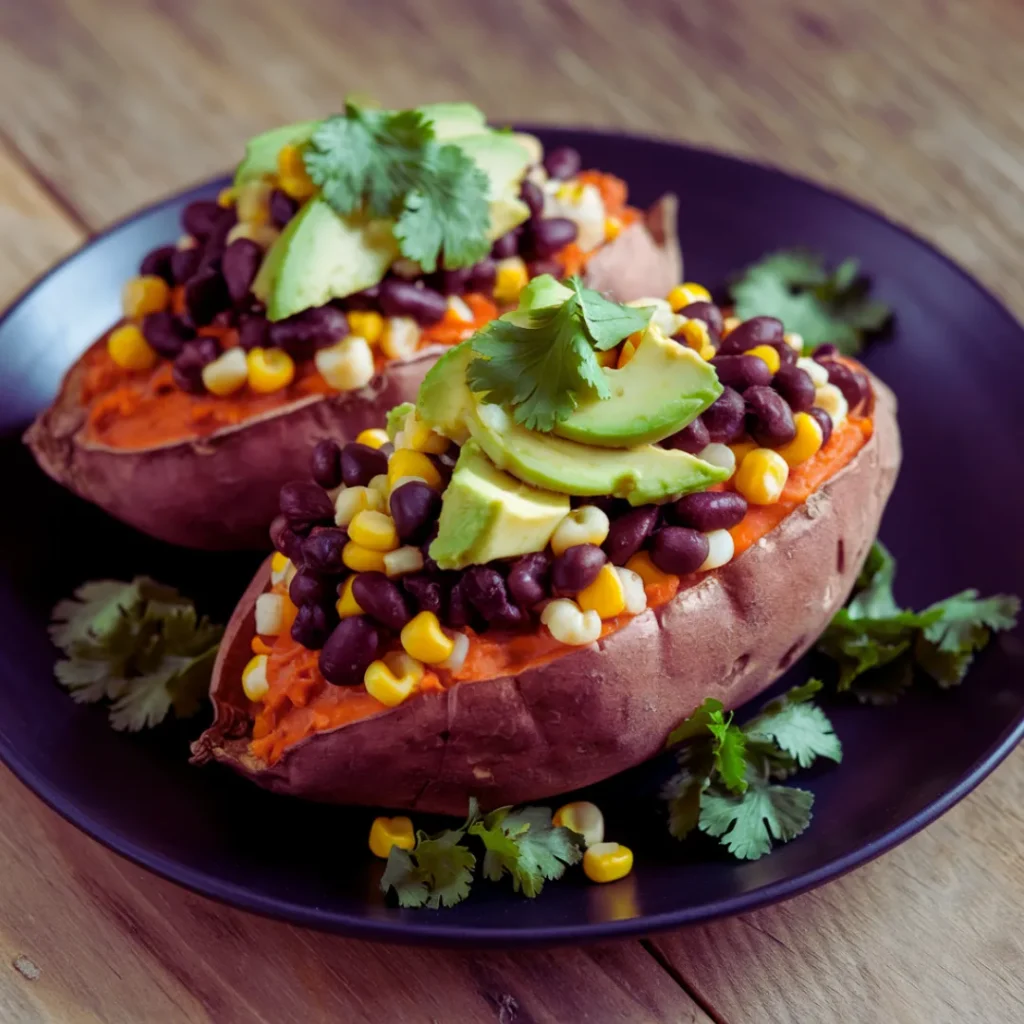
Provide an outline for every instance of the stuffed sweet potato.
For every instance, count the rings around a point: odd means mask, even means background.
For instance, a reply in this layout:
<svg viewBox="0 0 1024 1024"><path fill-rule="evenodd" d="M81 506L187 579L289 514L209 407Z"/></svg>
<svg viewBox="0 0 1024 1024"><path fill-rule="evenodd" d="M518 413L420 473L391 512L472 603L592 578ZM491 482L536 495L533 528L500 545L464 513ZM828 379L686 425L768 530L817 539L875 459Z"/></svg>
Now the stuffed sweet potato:
<svg viewBox="0 0 1024 1024"><path fill-rule="evenodd" d="M426 377L415 407L392 419L391 442L378 448L321 445L312 467L322 486L297 480L283 487L273 555L254 578L229 624L212 679L215 722L192 748L197 762L220 761L269 789L317 800L460 814L472 795L486 807L534 801L601 780L657 754L671 729L709 695L733 707L760 693L807 649L845 600L876 531L901 460L894 399L888 389L848 359L800 357L778 319L725 320L715 305L684 296L689 315L646 309L647 327L584 289L532 283L520 307L446 355ZM602 379L558 409L561 394L515 354L573 333L582 364L599 359Z"/></svg>
<svg viewBox="0 0 1024 1024"><path fill-rule="evenodd" d="M544 157L535 138L488 130L479 110L453 103L393 114L349 108L336 118L276 130L252 140L232 186L215 201L194 202L183 211L183 237L148 254L124 292L125 319L89 349L67 374L57 397L27 432L26 440L43 469L54 479L133 526L172 543L211 549L264 546L279 489L321 436L347 441L380 423L386 410L415 396L419 383L438 355L513 305L528 278L542 273L579 274L622 301L664 292L681 278L674 199L666 197L644 215L628 205L625 184L609 175L581 170L576 152L558 149ZM443 152L463 175L457 206L465 215L461 237L441 204L427 208L420 198L378 196L380 174L353 188L348 207L340 180L351 170L343 161L357 131L384 163L387 118L412 117L421 128L423 152Z"/></svg>

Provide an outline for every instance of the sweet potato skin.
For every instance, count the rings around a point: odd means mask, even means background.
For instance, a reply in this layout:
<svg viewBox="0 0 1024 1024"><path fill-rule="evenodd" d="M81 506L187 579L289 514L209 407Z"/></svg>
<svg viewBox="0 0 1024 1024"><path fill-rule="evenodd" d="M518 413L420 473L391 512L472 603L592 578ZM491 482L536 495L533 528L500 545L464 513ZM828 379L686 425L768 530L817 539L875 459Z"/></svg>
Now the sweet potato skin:
<svg viewBox="0 0 1024 1024"><path fill-rule="evenodd" d="M216 550L268 548L268 526L277 512L278 492L285 482L305 474L311 448L324 436L344 443L353 439L363 428L380 427L389 408L414 399L424 375L446 348L438 345L423 348L407 361L391 363L362 390L340 394L313 396L203 437L128 452L88 441L84 429L88 411L81 402L85 360L79 361L67 372L55 401L38 416L23 438L41 467L54 480L126 523L160 540L191 548ZM681 279L681 260L676 232L676 198L668 196L653 205L645 220L630 226L591 259L591 284L621 301L664 294Z"/></svg>
<svg viewBox="0 0 1024 1024"><path fill-rule="evenodd" d="M649 759L662 749L667 733L708 695L733 708L758 695L807 650L846 598L873 539L898 470L900 451L893 395L875 380L875 433L854 459L779 526L729 564L705 576L659 609L646 611L602 641L515 676L453 686L443 693L421 696L377 715L303 740L287 750L277 764L268 766L248 753L248 710L239 680L253 634L252 605L267 583L268 565L261 568L231 620L214 671L211 694L216 713L214 724L194 746L195 759L222 761L266 788L315 800L464 815L468 797L474 794L485 808L539 800L596 782Z"/></svg>

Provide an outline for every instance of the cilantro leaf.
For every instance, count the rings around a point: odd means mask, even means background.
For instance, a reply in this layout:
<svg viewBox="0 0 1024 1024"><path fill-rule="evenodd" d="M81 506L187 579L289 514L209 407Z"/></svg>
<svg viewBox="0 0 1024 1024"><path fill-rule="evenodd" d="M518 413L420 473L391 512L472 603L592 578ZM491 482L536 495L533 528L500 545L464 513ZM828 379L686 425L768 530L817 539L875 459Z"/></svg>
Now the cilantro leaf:
<svg viewBox="0 0 1024 1024"><path fill-rule="evenodd" d="M822 709L809 701L810 697L820 689L822 684L817 680L811 680L808 684L796 688L779 698L768 703L758 716L744 726L743 732L748 740L769 742L788 755L802 768L810 767L819 756L838 762L842 760L842 747L830 721Z"/></svg>
<svg viewBox="0 0 1024 1024"><path fill-rule="evenodd" d="M413 187L405 197L404 208L394 230L403 255L419 263L425 272L430 273L437 269L440 253L446 269L469 266L483 259L491 249L487 234L490 223L488 196L489 184L487 176L467 155L453 144L428 149Z"/></svg>
<svg viewBox="0 0 1024 1024"><path fill-rule="evenodd" d="M670 733L666 741L666 746L672 747L707 733L709 724L723 713L723 705L719 700L709 697L687 718Z"/></svg>
<svg viewBox="0 0 1024 1024"><path fill-rule="evenodd" d="M669 831L674 838L684 840L697 826L699 821L702 796L710 781L710 767L705 770L685 768L671 777L662 788L661 796L668 803Z"/></svg>
<svg viewBox="0 0 1024 1024"><path fill-rule="evenodd" d="M426 906L431 909L453 906L468 896L472 883L476 857L462 842L466 833L466 826L455 829L445 830L432 837L417 831L417 840L413 851L405 851L392 846L380 885L383 893L393 889L401 907L413 908Z"/></svg>
<svg viewBox="0 0 1024 1024"><path fill-rule="evenodd" d="M844 353L853 354L861 348L866 334L880 330L890 318L891 310L882 302L868 298L866 282L859 276L859 262L853 258L845 260L829 274L821 257L807 250L795 249L771 253L744 270L731 286L736 315L742 319L758 315L771 315L781 320L788 331L802 335L808 351L826 342L835 344Z"/></svg>
<svg viewBox="0 0 1024 1024"><path fill-rule="evenodd" d="M814 796L810 791L775 784L757 783L750 785L742 795L716 790L707 790L701 798L699 828L705 833L721 840L729 852L739 859L756 859L770 852L773 840L786 842L801 834L810 824Z"/></svg>
<svg viewBox="0 0 1024 1024"><path fill-rule="evenodd" d="M732 723L732 712L726 720L718 711L707 726L713 738L712 748L714 760L714 768L725 787L733 792L742 792L747 788L746 771L746 738L743 731Z"/></svg>
<svg viewBox="0 0 1024 1024"><path fill-rule="evenodd" d="M387 894L390 890L394 890L399 906L405 908L418 908L426 905L430 892L425 876L420 870L409 852L394 845L390 851L380 885L381 891Z"/></svg>
<svg viewBox="0 0 1024 1024"><path fill-rule="evenodd" d="M594 290L585 288L578 277L573 277L567 283L573 290L578 301L587 332L595 348L600 352L614 347L631 334L646 328L654 311L653 307L632 307L613 302Z"/></svg>

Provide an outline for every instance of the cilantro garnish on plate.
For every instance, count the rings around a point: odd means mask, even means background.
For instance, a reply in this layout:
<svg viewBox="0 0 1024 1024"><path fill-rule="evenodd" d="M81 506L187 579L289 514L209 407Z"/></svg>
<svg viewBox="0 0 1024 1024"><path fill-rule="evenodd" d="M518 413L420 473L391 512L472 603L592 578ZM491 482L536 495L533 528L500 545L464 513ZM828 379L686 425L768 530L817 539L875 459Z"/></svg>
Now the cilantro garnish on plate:
<svg viewBox="0 0 1024 1024"><path fill-rule="evenodd" d="M966 590L917 612L899 607L893 594L896 560L882 544L876 540L859 575L852 596L846 606L838 612L818 642L818 650L837 661L839 668L838 690L851 690L864 703L889 704L913 684L916 669L931 677L944 689L962 683L975 654L987 644L992 633L1015 628L1021 600L1013 595L998 595L980 599L976 590Z"/></svg>
<svg viewBox="0 0 1024 1024"><path fill-rule="evenodd" d="M848 258L830 272L820 255L801 249L789 249L769 254L745 269L732 283L730 289L735 307L735 315L743 320L760 315L773 316L782 321L788 331L802 335L807 351L825 343L835 344L843 354L853 355L860 350L867 334L883 329L893 313L885 303L869 298L869 284L861 275L858 259Z"/></svg>
<svg viewBox="0 0 1024 1024"><path fill-rule="evenodd" d="M395 111L369 110L347 101L344 113L328 118L314 131L304 155L306 171L335 211L344 216L360 213L396 219L394 232L403 256L420 264L426 273L435 271L440 261L448 269L472 265L487 255L490 245L487 235L490 222L487 175L457 146L437 142L432 124L419 110Z"/></svg>
<svg viewBox="0 0 1024 1024"><path fill-rule="evenodd" d="M721 703L710 697L671 734L667 744L676 747L680 771L667 781L662 794L668 805L670 834L682 841L696 829L716 838L738 859L756 859L770 852L774 842L785 842L801 834L809 826L814 797L812 792L780 783L801 768L808 768L819 758L841 762L842 747L826 714L810 700L821 688L821 682L813 680L766 704L759 715L742 726L734 724L732 712L726 714Z"/></svg>
<svg viewBox="0 0 1024 1024"><path fill-rule="evenodd" d="M110 724L117 730L136 731L159 724L173 709L177 717L188 717L197 711L209 685L213 664L223 629L198 616L193 603L172 589L141 576L129 583L107 580L84 583L71 599L59 602L53 610L49 636L66 657L55 664L56 677L78 703L110 702Z"/></svg>
<svg viewBox="0 0 1024 1024"><path fill-rule="evenodd" d="M647 326L652 310L620 305L585 287L575 276L564 283L573 292L563 303L530 310L520 310L491 322L474 336L471 343L476 357L468 364L467 379L471 390L482 394L482 402L507 406L517 422L532 430L550 431L573 412L581 398L595 395L602 400L610 397L610 390L596 355L620 343L631 334Z"/></svg>

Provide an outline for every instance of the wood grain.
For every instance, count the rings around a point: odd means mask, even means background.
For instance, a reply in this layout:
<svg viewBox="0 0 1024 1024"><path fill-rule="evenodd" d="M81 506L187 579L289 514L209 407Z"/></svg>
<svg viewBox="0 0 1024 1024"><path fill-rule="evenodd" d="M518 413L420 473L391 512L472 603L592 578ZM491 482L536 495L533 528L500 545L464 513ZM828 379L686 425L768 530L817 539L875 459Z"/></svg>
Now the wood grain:
<svg viewBox="0 0 1024 1024"><path fill-rule="evenodd" d="M1019 73L1024 6L1012 0L907 0L886 4L797 0L638 0L630 5L592 0L525 0L521 4L359 0L333 5L313 0L0 0L0 304L83 236L142 204L233 164L247 136L283 121L337 108L343 94L360 90L391 106L464 97L482 104L497 121L518 119L609 126L679 138L776 163L860 197L934 241L1024 314L1019 255L1024 243L1024 77ZM639 943L526 955L397 950L322 936L224 909L153 878L81 836L0 772L0 1020L27 1024L334 1021L704 1021L709 1019ZM786 905L653 941L657 956L727 1024L864 1022L1009 1024L1024 1019L1019 908L1024 897L1024 754L1018 753L980 791L907 845L850 877Z"/></svg>

